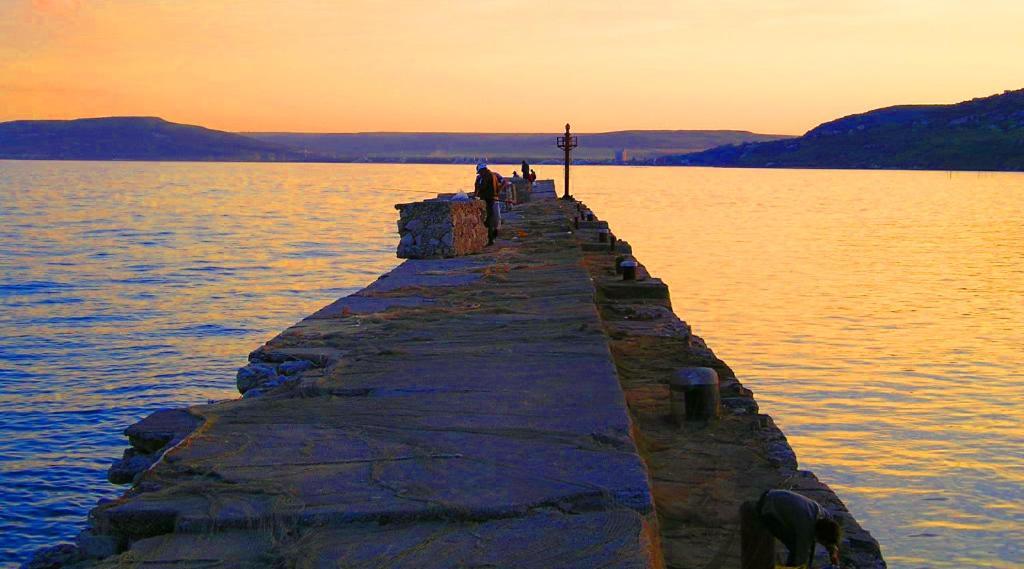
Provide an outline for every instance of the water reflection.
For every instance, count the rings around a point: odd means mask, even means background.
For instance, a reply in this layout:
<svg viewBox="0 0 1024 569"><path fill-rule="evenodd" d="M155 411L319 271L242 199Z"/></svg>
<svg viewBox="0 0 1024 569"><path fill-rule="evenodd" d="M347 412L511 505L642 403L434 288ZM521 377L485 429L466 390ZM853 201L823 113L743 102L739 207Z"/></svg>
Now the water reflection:
<svg viewBox="0 0 1024 569"><path fill-rule="evenodd" d="M838 491L861 521L879 538L892 567L1011 567L1024 557L1020 532L1024 518L1024 398L1024 331L1024 175L581 167L574 189L632 245L643 262L670 284L676 310L730 364L787 432L802 462ZM105 469L123 446L122 429L151 410L233 396L233 372L249 352L278 331L340 295L358 289L395 264L395 202L471 186L471 166L0 162L0 465L6 490L0 496L0 564L11 565L34 547L74 536L95 499L118 492L105 482ZM541 177L559 177L557 167L538 167Z"/></svg>
<svg viewBox="0 0 1024 569"><path fill-rule="evenodd" d="M731 365L788 434L803 467L813 469L837 491L880 540L891 567L1016 567L1024 555L1020 530L1024 525L1024 373L1024 327L1024 176L1018 174L613 168L590 168L578 172L579 192L629 241L650 269L670 284L675 309Z"/></svg>

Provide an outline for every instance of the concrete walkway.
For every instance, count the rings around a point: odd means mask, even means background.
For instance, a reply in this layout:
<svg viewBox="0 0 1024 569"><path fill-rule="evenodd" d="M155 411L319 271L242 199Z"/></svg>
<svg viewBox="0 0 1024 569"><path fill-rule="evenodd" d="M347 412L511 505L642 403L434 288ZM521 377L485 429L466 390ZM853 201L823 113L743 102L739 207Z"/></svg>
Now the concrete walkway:
<svg viewBox="0 0 1024 569"><path fill-rule="evenodd" d="M264 360L309 359L320 365L259 396L189 410L205 422L141 478L127 497L93 511L96 532L117 537L128 551L101 562L106 565L141 563L146 566L487 567L655 567L662 563L647 471L630 436L631 424L583 256L558 202L542 201L521 206L504 227L500 243L482 255L439 261L407 261L361 292L338 301L282 333L253 356Z"/></svg>

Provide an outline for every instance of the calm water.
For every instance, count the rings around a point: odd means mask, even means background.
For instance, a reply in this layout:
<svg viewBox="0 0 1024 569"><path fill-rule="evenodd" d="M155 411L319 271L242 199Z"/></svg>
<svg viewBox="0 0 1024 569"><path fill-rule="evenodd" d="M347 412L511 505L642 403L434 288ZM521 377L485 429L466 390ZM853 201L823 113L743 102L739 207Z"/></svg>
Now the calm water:
<svg viewBox="0 0 1024 569"><path fill-rule="evenodd" d="M582 167L576 173L577 192L633 244L640 259L671 285L675 309L730 364L789 435L802 462L835 488L881 542L891 567L1017 567L1024 556L1024 374L1024 175ZM396 263L393 203L469 185L472 171L461 166L0 162L0 499L0 565L13 565L34 548L74 536L95 500L120 492L105 482L105 470L125 445L121 429L154 409L234 396L233 372L250 350L314 309L367 283Z"/></svg>

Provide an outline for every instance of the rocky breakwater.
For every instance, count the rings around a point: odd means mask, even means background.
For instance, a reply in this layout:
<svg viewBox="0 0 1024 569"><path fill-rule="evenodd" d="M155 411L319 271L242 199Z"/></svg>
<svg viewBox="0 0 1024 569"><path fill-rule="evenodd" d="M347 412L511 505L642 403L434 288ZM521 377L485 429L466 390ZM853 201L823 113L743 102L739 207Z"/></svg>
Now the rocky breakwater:
<svg viewBox="0 0 1024 569"><path fill-rule="evenodd" d="M673 311L668 287L637 261L628 242L616 239L607 222L597 219L584 205L570 202L561 205L577 229L574 236L584 254L583 262L594 282L597 302L634 427L634 437L648 468L667 567L740 567L740 505L747 500L756 500L765 489L784 488L806 495L828 509L844 528L841 568L885 568L877 541L859 524L834 491L812 473L798 468L797 456L770 416L761 413L751 391L742 385L734 372ZM694 373L715 379L721 400L718 416L709 420L679 420L679 386ZM625 279L621 268L624 261L635 263L635 279ZM819 547L815 568L829 565L824 550Z"/></svg>
<svg viewBox="0 0 1024 569"><path fill-rule="evenodd" d="M525 204L506 217L502 240L477 255L408 260L364 289L324 307L255 350L235 379L243 399L156 413L125 431L132 447L111 471L111 478L133 484L121 498L98 505L77 542L42 550L29 567L212 566L251 567L307 566L380 567L739 567L739 505L770 488L786 488L809 495L834 513L845 528L842 568L884 568L878 546L829 487L799 467L785 436L723 361L673 312L667 286L636 263L634 279L623 279L624 261L636 262L628 243L614 239L607 222L579 220L582 205L548 199ZM482 204L466 203L466 217L448 217L453 207L432 201L403 215L405 233L456 223L482 224ZM721 401L711 400L712 416L690 421L680 409L678 383L694 376L713 379Z"/></svg>
<svg viewBox="0 0 1024 569"><path fill-rule="evenodd" d="M423 201L395 205L400 213L398 228L400 239L397 251L398 258L419 259L440 257L447 258L481 252L487 243L486 214L486 204L479 200L454 201L445 197Z"/></svg>
<svg viewBox="0 0 1024 569"><path fill-rule="evenodd" d="M168 437L160 459L133 477L133 487L121 498L100 505L90 513L88 535L97 545L52 550L34 566L279 567L661 567L660 537L646 470L630 432L632 427L588 273L568 221L554 199L524 204L505 220L504 238L480 255L408 260L364 289L329 305L283 332L253 353L236 380L246 398L188 408L192 432Z"/></svg>

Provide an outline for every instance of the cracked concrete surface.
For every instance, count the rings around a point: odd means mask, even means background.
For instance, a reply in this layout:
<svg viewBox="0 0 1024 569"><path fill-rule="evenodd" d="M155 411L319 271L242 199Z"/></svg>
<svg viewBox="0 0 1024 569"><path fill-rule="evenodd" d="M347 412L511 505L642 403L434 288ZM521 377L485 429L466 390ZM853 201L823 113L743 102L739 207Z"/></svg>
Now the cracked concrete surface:
<svg viewBox="0 0 1024 569"><path fill-rule="evenodd" d="M568 232L568 221L555 201L542 201L523 206L506 223L499 245L471 258L407 261L362 291L329 305L270 341L253 356L321 354L320 366L260 396L189 409L204 424L145 475L124 498L97 508L92 515L95 531L118 538L122 554L102 561L104 565L187 566L256 566L435 567L468 566L539 567L655 567L661 564L655 517L645 466L630 435L631 424L580 249Z"/></svg>

